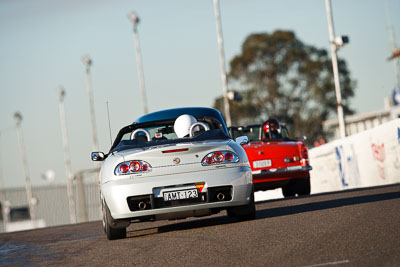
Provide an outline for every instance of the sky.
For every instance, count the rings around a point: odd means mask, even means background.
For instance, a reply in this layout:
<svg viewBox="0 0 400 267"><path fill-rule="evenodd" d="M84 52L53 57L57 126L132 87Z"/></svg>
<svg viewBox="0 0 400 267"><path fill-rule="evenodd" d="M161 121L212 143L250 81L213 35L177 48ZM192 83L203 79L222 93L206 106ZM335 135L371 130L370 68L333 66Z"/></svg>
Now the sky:
<svg viewBox="0 0 400 267"><path fill-rule="evenodd" d="M138 28L149 111L188 106L212 106L215 98L221 96L222 88L213 0L114 0L0 0L0 188L26 186L13 113L19 111L23 117L22 127L31 183L33 187L66 183L57 88L62 85L66 90L65 105L72 169L73 173L95 167L90 158L92 147L88 99L84 65L81 60L82 55L89 55L93 62L91 69L95 104L96 126L101 151L108 152L110 145L107 111L108 102L112 137L116 136L119 129L131 123L143 114L136 61L132 22L128 18L128 13L134 10L141 19ZM386 60L390 56L391 46L385 2L387 4L397 43L400 44L400 0L331 0L336 35L349 35L350 43L338 52L338 56L346 60L352 77L358 83L351 104L358 113L384 109L384 97L389 97L396 84L393 63ZM277 29L294 31L298 38L305 43L330 51L325 0L283 0L279 1L263 0L220 0L221 15L227 71L231 58L240 53L242 43L249 34L264 32L271 33ZM53 170L57 176L51 184L41 177L47 170Z"/></svg>

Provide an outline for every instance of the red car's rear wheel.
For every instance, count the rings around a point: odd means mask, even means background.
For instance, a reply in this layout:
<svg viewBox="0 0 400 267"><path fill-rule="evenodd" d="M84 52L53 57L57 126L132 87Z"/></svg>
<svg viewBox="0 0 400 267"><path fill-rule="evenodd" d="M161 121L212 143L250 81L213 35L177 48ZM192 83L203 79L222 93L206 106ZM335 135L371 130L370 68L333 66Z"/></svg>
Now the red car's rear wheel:
<svg viewBox="0 0 400 267"><path fill-rule="evenodd" d="M310 177L306 177L308 178L302 178L292 179L289 184L284 187L282 187L282 192L284 196L285 197L289 197L299 195L309 195L311 191L310 181Z"/></svg>

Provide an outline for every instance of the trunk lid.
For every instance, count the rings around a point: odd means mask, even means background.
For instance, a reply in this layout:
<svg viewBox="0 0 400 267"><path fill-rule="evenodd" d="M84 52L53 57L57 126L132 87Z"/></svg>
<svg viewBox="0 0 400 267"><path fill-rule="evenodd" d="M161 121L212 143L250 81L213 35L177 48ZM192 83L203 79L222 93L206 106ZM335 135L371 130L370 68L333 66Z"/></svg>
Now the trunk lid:
<svg viewBox="0 0 400 267"><path fill-rule="evenodd" d="M301 157L298 142L291 141L277 142L271 142L255 141L243 146L247 154L249 160L251 164L252 170L277 168L283 168L288 166L299 165ZM270 166L259 167L253 165L255 161L260 161L263 160L270 160Z"/></svg>
<svg viewBox="0 0 400 267"><path fill-rule="evenodd" d="M191 171L203 171L206 169L201 164L202 159L210 152L221 151L234 151L229 145L229 141L216 141L214 142L181 143L172 145L167 145L156 147L152 147L141 149L135 149L122 151L115 153L115 156L122 156L123 161L139 160L148 162L151 166L153 175L160 174L164 172L173 173L179 173Z"/></svg>

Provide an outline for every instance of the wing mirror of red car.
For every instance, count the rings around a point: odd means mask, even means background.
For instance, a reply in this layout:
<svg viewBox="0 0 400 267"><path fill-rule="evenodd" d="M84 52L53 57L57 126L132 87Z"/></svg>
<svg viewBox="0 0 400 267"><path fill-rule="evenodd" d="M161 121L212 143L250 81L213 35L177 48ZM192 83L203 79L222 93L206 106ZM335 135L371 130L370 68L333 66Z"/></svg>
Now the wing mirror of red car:
<svg viewBox="0 0 400 267"><path fill-rule="evenodd" d="M93 152L92 151L91 156L92 161L103 161L105 158L105 156L103 152Z"/></svg>
<svg viewBox="0 0 400 267"><path fill-rule="evenodd" d="M242 145L249 143L249 140L247 136L239 136L241 137L237 137L235 141L237 144Z"/></svg>

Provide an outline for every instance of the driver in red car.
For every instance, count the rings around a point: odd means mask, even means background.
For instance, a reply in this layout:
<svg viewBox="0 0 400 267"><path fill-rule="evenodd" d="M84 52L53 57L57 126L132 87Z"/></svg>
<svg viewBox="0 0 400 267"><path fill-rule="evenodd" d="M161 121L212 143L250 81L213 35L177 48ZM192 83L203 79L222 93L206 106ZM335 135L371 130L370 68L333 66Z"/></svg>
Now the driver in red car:
<svg viewBox="0 0 400 267"><path fill-rule="evenodd" d="M263 140L270 140L281 139L282 137L280 129L280 124L278 120L274 118L270 118L264 123L263 128L264 135L262 139Z"/></svg>

